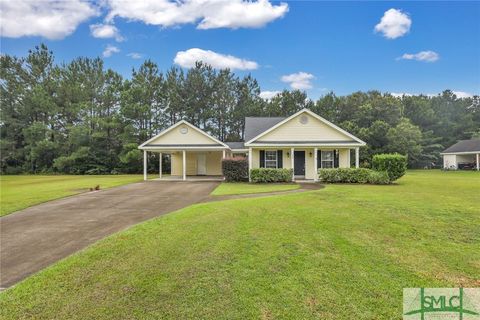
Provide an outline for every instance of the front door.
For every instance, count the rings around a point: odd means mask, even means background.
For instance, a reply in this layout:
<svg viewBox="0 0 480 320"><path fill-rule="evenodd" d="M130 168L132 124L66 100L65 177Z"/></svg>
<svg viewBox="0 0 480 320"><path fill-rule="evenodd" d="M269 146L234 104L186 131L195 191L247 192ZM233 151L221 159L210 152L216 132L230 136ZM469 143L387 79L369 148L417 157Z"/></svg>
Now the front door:
<svg viewBox="0 0 480 320"><path fill-rule="evenodd" d="M198 153L197 156L197 175L206 175L206 154L202 153Z"/></svg>
<svg viewBox="0 0 480 320"><path fill-rule="evenodd" d="M294 151L294 175L304 176L305 174L305 151Z"/></svg>

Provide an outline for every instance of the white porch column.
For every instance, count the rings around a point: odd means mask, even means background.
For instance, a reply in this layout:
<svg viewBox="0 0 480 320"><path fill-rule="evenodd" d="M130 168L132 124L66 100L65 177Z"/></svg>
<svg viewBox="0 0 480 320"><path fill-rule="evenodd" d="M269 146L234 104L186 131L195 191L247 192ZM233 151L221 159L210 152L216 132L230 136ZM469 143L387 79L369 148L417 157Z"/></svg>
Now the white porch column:
<svg viewBox="0 0 480 320"><path fill-rule="evenodd" d="M161 180L162 176L162 154L160 151L159 156L159 177Z"/></svg>
<svg viewBox="0 0 480 320"><path fill-rule="evenodd" d="M315 171L314 178L314 182L317 182L318 180L318 173L317 160L318 160L317 158L318 148L314 148L314 165Z"/></svg>
<svg viewBox="0 0 480 320"><path fill-rule="evenodd" d="M291 153L290 151L291 156L291 160L292 176L292 181L295 181L295 177L294 164L294 148L291 148Z"/></svg>
<svg viewBox="0 0 480 320"><path fill-rule="evenodd" d="M352 167L351 166L351 149L348 149L347 156L347 161L346 163L348 164L348 168Z"/></svg>
<svg viewBox="0 0 480 320"><path fill-rule="evenodd" d="M476 166L478 172L480 169L480 154L476 154Z"/></svg>
<svg viewBox="0 0 480 320"><path fill-rule="evenodd" d="M249 148L248 151L248 172L249 182L251 182L251 178L250 171L252 168L252 160L253 162L252 158L253 158L252 152L252 148Z"/></svg>
<svg viewBox="0 0 480 320"><path fill-rule="evenodd" d="M186 180L186 151L184 150L182 151L183 157L183 162L182 166L183 176L183 180Z"/></svg>
<svg viewBox="0 0 480 320"><path fill-rule="evenodd" d="M143 159L144 157L143 165L143 167L144 181L148 180L147 179L147 152L148 151L144 150Z"/></svg>
<svg viewBox="0 0 480 320"><path fill-rule="evenodd" d="M226 157L226 151L227 150L223 149L222 159L225 159Z"/></svg>
<svg viewBox="0 0 480 320"><path fill-rule="evenodd" d="M358 168L359 168L359 147L355 148L355 167Z"/></svg>

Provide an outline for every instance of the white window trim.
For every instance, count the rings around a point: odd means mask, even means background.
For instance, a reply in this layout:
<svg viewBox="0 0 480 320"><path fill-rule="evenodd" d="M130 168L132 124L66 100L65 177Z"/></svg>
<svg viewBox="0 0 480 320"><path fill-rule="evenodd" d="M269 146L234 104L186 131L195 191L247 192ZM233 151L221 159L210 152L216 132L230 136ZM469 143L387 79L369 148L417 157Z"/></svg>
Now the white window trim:
<svg viewBox="0 0 480 320"><path fill-rule="evenodd" d="M277 150L265 150L265 154L264 165L265 168L278 168L278 154ZM270 152L275 154L275 160L267 160L267 153L269 153ZM268 167L267 165L267 161L271 163L271 162L275 162L275 167Z"/></svg>
<svg viewBox="0 0 480 320"><path fill-rule="evenodd" d="M334 156L335 158L334 150L321 150L320 157L320 162L321 168L324 168L324 162L331 162L331 167L327 167L330 168L334 168ZM331 152L332 156L332 160L324 160L323 157L323 153L326 152Z"/></svg>

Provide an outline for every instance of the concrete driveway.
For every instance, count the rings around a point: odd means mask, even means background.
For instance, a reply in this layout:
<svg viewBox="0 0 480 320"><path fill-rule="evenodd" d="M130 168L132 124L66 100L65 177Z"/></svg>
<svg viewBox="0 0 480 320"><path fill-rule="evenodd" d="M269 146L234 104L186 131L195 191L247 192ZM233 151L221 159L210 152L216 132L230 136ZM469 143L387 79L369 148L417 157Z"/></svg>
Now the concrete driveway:
<svg viewBox="0 0 480 320"><path fill-rule="evenodd" d="M95 192L86 193L41 204L0 218L1 233L0 238L0 287L6 288L59 260L111 234L135 224L204 200L220 182L181 182L147 181Z"/></svg>

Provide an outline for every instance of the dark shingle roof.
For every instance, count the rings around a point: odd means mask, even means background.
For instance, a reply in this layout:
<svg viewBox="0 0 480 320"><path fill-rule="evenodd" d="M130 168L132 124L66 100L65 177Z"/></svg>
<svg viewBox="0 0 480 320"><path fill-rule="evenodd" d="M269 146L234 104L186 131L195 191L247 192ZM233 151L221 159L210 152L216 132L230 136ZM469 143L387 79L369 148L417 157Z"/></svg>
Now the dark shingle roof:
<svg viewBox="0 0 480 320"><path fill-rule="evenodd" d="M225 144L227 144L230 148L231 149L244 149L244 142L225 142Z"/></svg>
<svg viewBox="0 0 480 320"><path fill-rule="evenodd" d="M469 140L461 140L455 144L443 151L442 153L450 153L463 152L467 152L480 151L480 139L473 139Z"/></svg>
<svg viewBox="0 0 480 320"><path fill-rule="evenodd" d="M283 117L245 117L245 136L244 140L247 142L261 133L267 130L280 122L287 118Z"/></svg>

